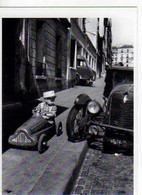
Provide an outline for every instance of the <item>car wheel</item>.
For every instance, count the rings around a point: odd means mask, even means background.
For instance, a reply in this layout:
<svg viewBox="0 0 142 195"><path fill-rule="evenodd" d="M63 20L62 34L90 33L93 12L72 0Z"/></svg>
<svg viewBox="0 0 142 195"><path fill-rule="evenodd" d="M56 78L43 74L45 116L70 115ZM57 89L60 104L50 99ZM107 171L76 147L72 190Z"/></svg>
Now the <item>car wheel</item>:
<svg viewBox="0 0 142 195"><path fill-rule="evenodd" d="M66 127L68 138L71 141L75 142L84 140L85 138L83 131L84 130L84 126L83 123L84 125L83 119L85 122L85 107L79 107L73 106L70 112L69 113L67 120Z"/></svg>
<svg viewBox="0 0 142 195"><path fill-rule="evenodd" d="M93 82L89 82L89 84L87 85L92 86Z"/></svg>
<svg viewBox="0 0 142 195"><path fill-rule="evenodd" d="M38 149L39 153L43 153L47 148L47 143L46 139L47 141L46 136L45 134L42 134L39 139L38 144Z"/></svg>
<svg viewBox="0 0 142 195"><path fill-rule="evenodd" d="M93 80L94 82L96 79L96 73L94 73Z"/></svg>

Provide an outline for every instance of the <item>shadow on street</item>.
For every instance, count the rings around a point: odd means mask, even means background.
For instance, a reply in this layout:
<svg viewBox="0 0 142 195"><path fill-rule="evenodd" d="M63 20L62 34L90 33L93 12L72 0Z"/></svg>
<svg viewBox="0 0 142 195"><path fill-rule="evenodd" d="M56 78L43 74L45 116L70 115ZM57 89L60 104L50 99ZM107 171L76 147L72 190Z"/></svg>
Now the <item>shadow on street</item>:
<svg viewBox="0 0 142 195"><path fill-rule="evenodd" d="M121 148L122 149L115 147L111 147L109 151L104 151L103 144L103 136L98 136L98 137L86 140L88 141L88 145L90 149L101 151L103 153L113 154L117 153L119 154L123 154L127 156L133 156L133 151Z"/></svg>

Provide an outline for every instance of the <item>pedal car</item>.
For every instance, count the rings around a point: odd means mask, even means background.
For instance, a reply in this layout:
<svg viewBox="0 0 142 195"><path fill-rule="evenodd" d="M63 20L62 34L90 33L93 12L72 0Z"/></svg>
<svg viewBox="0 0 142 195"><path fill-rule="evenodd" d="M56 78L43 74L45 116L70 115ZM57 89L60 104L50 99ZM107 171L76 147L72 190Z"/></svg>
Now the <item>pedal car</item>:
<svg viewBox="0 0 142 195"><path fill-rule="evenodd" d="M104 132L103 143L103 147L104 151L106 151L115 148L133 150L133 68L127 67L118 66L108 67L106 71L106 76L105 80L106 84L104 90L104 104L101 108L100 103L95 100L92 100L88 95L84 94L79 95L76 99L72 108L68 116L66 126L68 138L69 140L74 142L83 140L94 136L95 138L100 132Z"/></svg>
<svg viewBox="0 0 142 195"><path fill-rule="evenodd" d="M59 127L56 127L55 120L56 112L57 108L54 102L56 96L54 91L43 92L43 97L42 101L44 101L32 110L33 114L32 117L23 124L16 130L14 134L10 136L8 142L13 145L18 146L25 146L23 147L32 146L37 146L39 153L41 153L45 151L47 147L47 134L51 131L56 130L56 133L58 137L62 132L62 123L60 122L58 126Z"/></svg>

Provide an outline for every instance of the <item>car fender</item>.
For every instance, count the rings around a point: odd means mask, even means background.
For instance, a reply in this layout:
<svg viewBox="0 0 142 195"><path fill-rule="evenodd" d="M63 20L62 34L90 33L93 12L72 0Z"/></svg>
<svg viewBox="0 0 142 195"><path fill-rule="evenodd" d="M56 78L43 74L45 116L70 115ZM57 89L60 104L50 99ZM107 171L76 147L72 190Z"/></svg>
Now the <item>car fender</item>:
<svg viewBox="0 0 142 195"><path fill-rule="evenodd" d="M86 94L80 94L75 100L74 104L77 106L81 106L85 105L88 101L91 101L91 98Z"/></svg>

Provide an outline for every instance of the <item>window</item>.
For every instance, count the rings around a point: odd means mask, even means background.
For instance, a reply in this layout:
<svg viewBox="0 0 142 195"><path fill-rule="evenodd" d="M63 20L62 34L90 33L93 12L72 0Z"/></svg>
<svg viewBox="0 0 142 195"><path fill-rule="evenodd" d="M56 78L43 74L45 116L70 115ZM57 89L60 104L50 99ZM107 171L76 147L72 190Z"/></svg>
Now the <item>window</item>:
<svg viewBox="0 0 142 195"><path fill-rule="evenodd" d="M55 73L56 77L61 78L62 76L61 61L61 57L60 53L61 49L61 36L57 35L56 38L56 62Z"/></svg>
<svg viewBox="0 0 142 195"><path fill-rule="evenodd" d="M79 66L83 67L86 67L87 66L86 61L82 61L78 59L77 62L77 66L81 67Z"/></svg>
<svg viewBox="0 0 142 195"><path fill-rule="evenodd" d="M46 74L46 69L45 58L44 54L45 44L45 38L44 25L44 21L37 21L36 24L36 75L40 75L45 76Z"/></svg>
<svg viewBox="0 0 142 195"><path fill-rule="evenodd" d="M71 47L70 60L70 67L74 67L75 51L75 40L73 38L71 41Z"/></svg>

